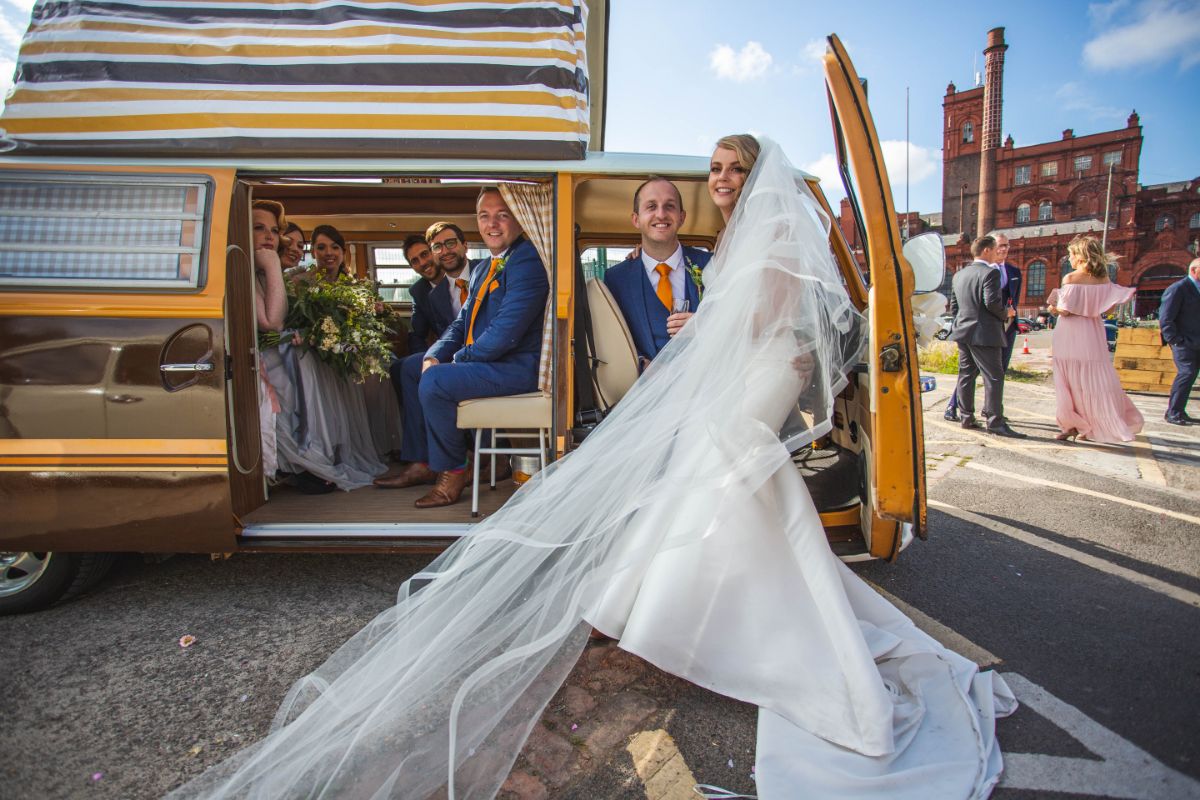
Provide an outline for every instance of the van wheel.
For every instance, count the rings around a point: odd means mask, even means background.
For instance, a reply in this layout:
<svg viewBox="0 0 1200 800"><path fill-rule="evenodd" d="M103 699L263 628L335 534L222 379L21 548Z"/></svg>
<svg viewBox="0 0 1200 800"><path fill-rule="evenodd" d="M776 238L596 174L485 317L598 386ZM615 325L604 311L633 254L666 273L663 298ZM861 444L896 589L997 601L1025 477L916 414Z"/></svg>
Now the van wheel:
<svg viewBox="0 0 1200 800"><path fill-rule="evenodd" d="M940 330L935 333L935 338L943 341L948 338L949 332L945 330Z"/></svg>
<svg viewBox="0 0 1200 800"><path fill-rule="evenodd" d="M0 552L0 616L41 610L62 599L80 594L95 585L106 573L114 561L114 554L106 553Z"/></svg>

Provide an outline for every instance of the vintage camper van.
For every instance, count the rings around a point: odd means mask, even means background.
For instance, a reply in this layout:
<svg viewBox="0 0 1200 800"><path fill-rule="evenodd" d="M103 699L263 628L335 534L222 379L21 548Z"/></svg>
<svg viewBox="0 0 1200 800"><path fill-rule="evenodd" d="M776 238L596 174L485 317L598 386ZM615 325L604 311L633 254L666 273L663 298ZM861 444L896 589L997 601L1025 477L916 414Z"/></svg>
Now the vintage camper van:
<svg viewBox="0 0 1200 800"><path fill-rule="evenodd" d="M707 158L587 152L539 154L523 140L506 155L502 142L469 142L452 158L430 147L376 141L376 152L349 157L319 141L242 132L222 143L177 130L161 148L121 111L121 102L94 124L56 108L40 109L32 82L47 63L40 39L31 35L21 50L27 69L1 122L14 149L0 160L0 564L0 614L42 607L97 580L114 553L317 551L436 551L472 530L471 502L421 511L412 506L416 490L359 490L312 496L269 483L262 467L249 205L259 199L277 200L303 229L330 222L345 234L360 276L405 275L394 254L403 238L436 220L455 221L478 245L473 207L480 186L506 182L537 188L545 199L550 291L543 385L526 420L546 433L554 458L572 450L580 433L578 373L589 365L578 303L589 296L579 262L636 242L628 213L633 190L650 173L668 176L678 184L689 212L681 239L712 248L722 221L706 195ZM925 497L919 389L910 303L916 279L902 248L883 160L860 82L840 42L831 35L825 67L838 154L866 249L863 269L833 224L829 238L850 295L869 320L869 344L837 404L834 432L796 459L817 501L833 549L844 557L894 558L913 535L924 535ZM590 315L612 373L595 379L620 384L620 326L594 304ZM596 148L603 125L602 78L593 53L593 78L575 107ZM478 493L481 514L496 510L515 489L507 481ZM921 283L931 288L941 281L941 262L922 267ZM592 2L589 29L604 21ZM170 115L173 100L163 98L161 114ZM823 198L816 178L800 175ZM73 88L55 101L71 106Z"/></svg>

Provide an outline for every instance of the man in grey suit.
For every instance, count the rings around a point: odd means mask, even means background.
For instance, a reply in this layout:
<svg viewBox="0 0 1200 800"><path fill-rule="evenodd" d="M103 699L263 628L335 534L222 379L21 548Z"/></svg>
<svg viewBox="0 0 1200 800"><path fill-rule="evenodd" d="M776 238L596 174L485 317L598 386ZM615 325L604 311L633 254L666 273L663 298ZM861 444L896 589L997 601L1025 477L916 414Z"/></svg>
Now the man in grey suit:
<svg viewBox="0 0 1200 800"><path fill-rule="evenodd" d="M982 373L984 386L983 414L988 433L1011 438L1028 438L1009 427L1004 417L1002 397L1004 377L1003 354L1007 313L1002 293L999 272L991 265L996 259L996 238L987 234L976 239L970 246L974 261L957 272L953 279L949 310L955 320L953 329L948 338L957 343L959 350L959 371L956 391L963 429L979 427L974 418L975 378Z"/></svg>

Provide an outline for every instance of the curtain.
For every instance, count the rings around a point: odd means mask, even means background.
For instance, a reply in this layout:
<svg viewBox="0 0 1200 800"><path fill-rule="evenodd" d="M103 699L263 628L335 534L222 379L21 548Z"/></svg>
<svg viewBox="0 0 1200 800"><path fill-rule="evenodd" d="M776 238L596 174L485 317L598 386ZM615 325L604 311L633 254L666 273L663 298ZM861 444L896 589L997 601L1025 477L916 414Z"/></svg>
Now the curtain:
<svg viewBox="0 0 1200 800"><path fill-rule="evenodd" d="M550 183L526 184L500 183L499 188L502 196L529 239L534 245L546 269L551 290L547 298L544 323L538 385L539 390L547 393L551 392L552 332L554 323L553 256L554 229L553 192Z"/></svg>

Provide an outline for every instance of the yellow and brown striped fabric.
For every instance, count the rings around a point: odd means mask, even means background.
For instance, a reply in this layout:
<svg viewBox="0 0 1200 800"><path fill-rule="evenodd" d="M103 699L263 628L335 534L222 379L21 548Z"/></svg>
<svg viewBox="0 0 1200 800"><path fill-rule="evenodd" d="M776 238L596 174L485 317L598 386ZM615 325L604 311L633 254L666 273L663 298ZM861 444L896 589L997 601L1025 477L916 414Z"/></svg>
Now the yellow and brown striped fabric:
<svg viewBox="0 0 1200 800"><path fill-rule="evenodd" d="M191 153L315 156L379 156L437 158L582 158L588 142L588 78L584 37L587 9L584 0L186 0L38 0L19 53L14 90L0 116L1 144L32 153L171 155Z"/></svg>

